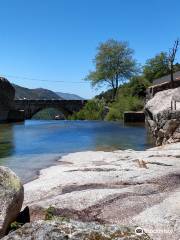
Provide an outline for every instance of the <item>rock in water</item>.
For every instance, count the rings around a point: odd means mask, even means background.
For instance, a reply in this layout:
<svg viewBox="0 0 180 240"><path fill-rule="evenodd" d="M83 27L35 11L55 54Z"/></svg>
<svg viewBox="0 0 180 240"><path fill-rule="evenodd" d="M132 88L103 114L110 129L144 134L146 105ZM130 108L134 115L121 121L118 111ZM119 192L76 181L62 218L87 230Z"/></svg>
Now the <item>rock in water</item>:
<svg viewBox="0 0 180 240"><path fill-rule="evenodd" d="M8 113L12 106L15 95L15 90L14 88L7 79L0 77L0 121L2 120L6 120L8 115Z"/></svg>
<svg viewBox="0 0 180 240"><path fill-rule="evenodd" d="M58 220L54 221L39 221L31 223L26 224L21 228L11 233L7 236L2 239L5 240L34 240L32 239L39 240L65 240L69 239L74 240L110 240L114 239L123 240L150 240L150 238L144 233L135 234L135 228L131 227L133 228L124 227L116 225L102 225L94 223L85 223L73 221L67 221Z"/></svg>
<svg viewBox="0 0 180 240"><path fill-rule="evenodd" d="M0 238L4 236L5 235L10 224L11 223L15 220L19 213L21 209L24 197L24 190L20 180L16 175L16 174L9 169L9 168L0 166L0 171Z"/></svg>

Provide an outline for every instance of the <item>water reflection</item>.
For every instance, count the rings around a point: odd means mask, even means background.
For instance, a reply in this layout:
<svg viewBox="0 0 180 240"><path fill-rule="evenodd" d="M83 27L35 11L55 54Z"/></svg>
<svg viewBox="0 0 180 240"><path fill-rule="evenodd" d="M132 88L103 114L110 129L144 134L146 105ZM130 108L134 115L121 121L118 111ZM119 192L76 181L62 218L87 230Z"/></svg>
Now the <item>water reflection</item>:
<svg viewBox="0 0 180 240"><path fill-rule="evenodd" d="M24 181L31 179L37 174L37 170L44 168L55 163L54 161L64 154L80 151L95 150L107 150L109 151L119 149L129 149L142 150L152 146L152 144L148 138L147 132L144 125L124 125L119 122L86 121L42 121L30 120L20 124L4 124L0 125L0 164L7 166L14 170Z"/></svg>
<svg viewBox="0 0 180 240"><path fill-rule="evenodd" d="M107 148L110 150L117 149L124 149L131 148L137 150L142 150L151 147L152 143L143 124L124 124L120 122L87 121L39 121L31 120L21 124L4 124L0 125L0 158L11 156L23 156L28 154L61 153L66 153L87 150L97 150Z"/></svg>
<svg viewBox="0 0 180 240"><path fill-rule="evenodd" d="M152 146L153 145L151 137L149 136L147 131L146 131L144 123L135 123L125 124L122 122L106 122L106 124L100 129L99 130L95 136L94 141L95 147L96 145L96 150L104 150L111 151L119 149L123 150L124 149L128 149L143 150L148 148ZM98 133L102 131L103 133L101 134Z"/></svg>
<svg viewBox="0 0 180 240"><path fill-rule="evenodd" d="M9 124L4 124L0 125L0 158L6 157L12 155L14 151L14 143L13 138L14 140L13 131L13 125ZM0 162L1 164L1 159Z"/></svg>

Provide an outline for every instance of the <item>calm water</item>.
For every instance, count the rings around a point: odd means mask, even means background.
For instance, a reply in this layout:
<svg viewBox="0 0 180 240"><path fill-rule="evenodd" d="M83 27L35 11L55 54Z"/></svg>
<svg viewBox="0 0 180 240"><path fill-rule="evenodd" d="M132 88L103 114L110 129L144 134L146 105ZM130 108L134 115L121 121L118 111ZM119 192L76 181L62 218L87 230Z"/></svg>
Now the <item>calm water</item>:
<svg viewBox="0 0 180 240"><path fill-rule="evenodd" d="M0 165L8 166L12 169L22 178L24 182L36 177L38 170L56 163L56 160L60 158L63 154L80 151L91 150L98 150L131 149L141 150L152 146L147 134L146 130L143 125L128 125L124 126L122 123L116 122L88 121L47 121L29 120L24 123L12 124L0 124Z"/></svg>

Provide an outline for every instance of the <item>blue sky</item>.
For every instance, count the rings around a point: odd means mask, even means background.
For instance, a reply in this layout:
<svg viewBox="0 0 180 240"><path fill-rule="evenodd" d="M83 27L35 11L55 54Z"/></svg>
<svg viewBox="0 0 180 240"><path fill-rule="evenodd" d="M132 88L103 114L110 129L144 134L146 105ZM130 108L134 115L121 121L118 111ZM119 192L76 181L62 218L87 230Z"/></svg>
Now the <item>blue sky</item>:
<svg viewBox="0 0 180 240"><path fill-rule="evenodd" d="M78 94L86 98L90 98L99 92L92 89L88 83L81 81L93 67L92 60L96 52L96 48L99 43L111 38L124 41L128 41L131 48L135 49L135 57L139 63L143 64L146 60L161 51L168 50L172 45L174 40L180 36L180 0L0 0L1 17L0 26L0 74L7 75L9 80L17 84L31 88L43 87L56 91L66 92ZM49 81L30 80L21 78L16 78L12 76L40 79ZM180 62L180 50L176 59Z"/></svg>

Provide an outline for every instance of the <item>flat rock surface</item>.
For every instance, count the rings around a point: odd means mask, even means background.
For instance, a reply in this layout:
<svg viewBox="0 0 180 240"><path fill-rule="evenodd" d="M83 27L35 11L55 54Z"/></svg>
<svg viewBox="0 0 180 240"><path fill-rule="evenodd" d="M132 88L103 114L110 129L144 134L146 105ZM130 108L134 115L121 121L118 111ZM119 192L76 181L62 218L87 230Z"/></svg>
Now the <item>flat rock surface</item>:
<svg viewBox="0 0 180 240"><path fill-rule="evenodd" d="M169 239L176 240L180 240L180 143L176 143L161 147L155 148L140 152L131 150L107 152L81 152L66 155L59 160L59 164L40 171L39 178L29 183L25 184L25 199L24 206L30 206L32 220L42 219L45 209L52 205L55 209L55 215L66 217L87 222L92 221L97 221L101 223L105 223L118 224L126 226L141 226L149 236L156 240L165 240Z"/></svg>

